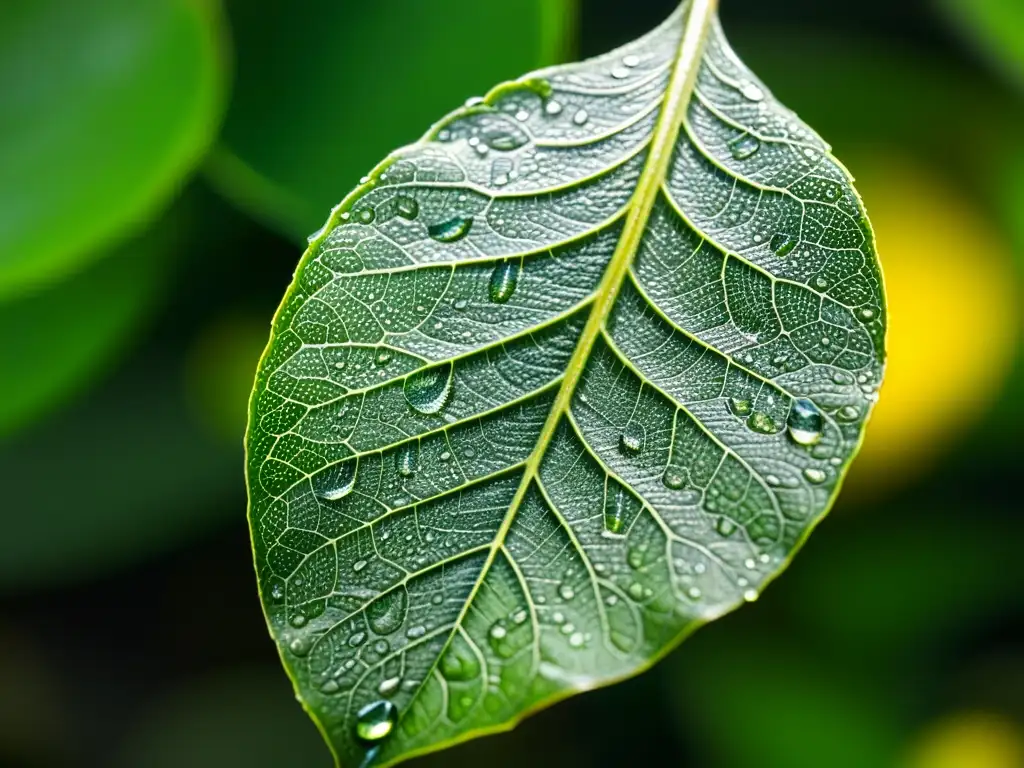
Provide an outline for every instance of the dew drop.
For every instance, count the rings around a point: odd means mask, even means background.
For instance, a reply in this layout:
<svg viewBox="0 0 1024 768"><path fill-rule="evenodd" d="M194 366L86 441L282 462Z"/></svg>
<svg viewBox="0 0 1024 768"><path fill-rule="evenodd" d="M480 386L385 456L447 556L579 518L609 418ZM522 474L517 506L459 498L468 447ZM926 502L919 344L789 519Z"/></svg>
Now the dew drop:
<svg viewBox="0 0 1024 768"><path fill-rule="evenodd" d="M822 439L822 433L824 422L821 412L814 403L806 399L798 399L793 402L787 421L788 434L793 441L802 446L814 446Z"/></svg>
<svg viewBox="0 0 1024 768"><path fill-rule="evenodd" d="M419 447L417 442L413 441L403 446L396 455L396 467L399 474L403 477L407 478L414 475L418 466L418 461Z"/></svg>
<svg viewBox="0 0 1024 768"><path fill-rule="evenodd" d="M604 519L605 529L604 533L614 536L619 536L623 535L625 524L626 500L625 491L620 487L615 496L614 504L610 505L606 504Z"/></svg>
<svg viewBox="0 0 1024 768"><path fill-rule="evenodd" d="M391 677L382 681L378 687L378 693L382 696L388 696L395 692L399 687L402 681L400 677Z"/></svg>
<svg viewBox="0 0 1024 768"><path fill-rule="evenodd" d="M364 569L367 565L367 561L364 559L360 559L353 564L353 571L358 572Z"/></svg>
<svg viewBox="0 0 1024 768"><path fill-rule="evenodd" d="M452 305L454 309L460 311L465 310L468 305L468 301L465 299L456 299Z"/></svg>
<svg viewBox="0 0 1024 768"><path fill-rule="evenodd" d="M795 249L798 243L797 236L781 232L774 235L771 240L769 245L773 253L780 258L786 256Z"/></svg>
<svg viewBox="0 0 1024 768"><path fill-rule="evenodd" d="M750 134L743 134L728 143L729 150L735 160L743 160L748 158L755 154L760 148L761 144L759 140Z"/></svg>
<svg viewBox="0 0 1024 768"><path fill-rule="evenodd" d="M507 635L507 630L502 624L498 623L492 626L489 632L490 637L495 640L499 640L504 639Z"/></svg>
<svg viewBox="0 0 1024 768"><path fill-rule="evenodd" d="M626 67L617 66L612 69L610 73L611 77L615 79L624 79L629 77L629 71Z"/></svg>
<svg viewBox="0 0 1024 768"><path fill-rule="evenodd" d="M288 647L292 654L299 658L307 655L311 648L309 641L303 637L297 637L290 642Z"/></svg>
<svg viewBox="0 0 1024 768"><path fill-rule="evenodd" d="M583 646L585 639L583 633L577 631L570 636L568 641L570 646L576 648Z"/></svg>
<svg viewBox="0 0 1024 768"><path fill-rule="evenodd" d="M575 592L572 586L567 584L562 584L559 588L559 594L562 599L568 601L572 600L575 595Z"/></svg>
<svg viewBox="0 0 1024 768"><path fill-rule="evenodd" d="M686 485L687 477L687 471L681 468L673 466L668 466L662 476L663 484L670 489L677 490L682 488Z"/></svg>
<svg viewBox="0 0 1024 768"><path fill-rule="evenodd" d="M729 405L731 411L734 415L742 417L750 415L752 408L752 402L748 399L734 397L730 398Z"/></svg>
<svg viewBox="0 0 1024 768"><path fill-rule="evenodd" d="M301 614L296 614L291 618L290 622L292 626L296 628L300 628L306 624L307 620L305 616Z"/></svg>
<svg viewBox="0 0 1024 768"><path fill-rule="evenodd" d="M428 233L430 237L439 242L448 243L452 243L461 240L470 232L473 221L472 217L465 217L457 216L443 222L428 226Z"/></svg>
<svg viewBox="0 0 1024 768"><path fill-rule="evenodd" d="M645 430L642 424L635 422L630 422L624 429L620 436L619 446L622 453L628 455L634 455L639 453L642 449L645 437Z"/></svg>
<svg viewBox="0 0 1024 768"><path fill-rule="evenodd" d="M423 637L426 633L426 627L423 625L417 625L412 627L406 632L406 636L410 639L417 639Z"/></svg>
<svg viewBox="0 0 1024 768"><path fill-rule="evenodd" d="M275 583L271 589L271 598L275 601L279 601L283 599L285 594L283 586L279 583Z"/></svg>
<svg viewBox="0 0 1024 768"><path fill-rule="evenodd" d="M822 469L808 467L803 472L806 479L811 483L820 484L826 480L826 474Z"/></svg>
<svg viewBox="0 0 1024 768"><path fill-rule="evenodd" d="M753 431L764 434L772 434L777 431L777 427L774 421L768 414L758 411L754 411L747 420L747 426Z"/></svg>
<svg viewBox="0 0 1024 768"><path fill-rule="evenodd" d="M639 65L641 61L640 57L638 55L630 54L623 57L622 64L627 67L631 68L635 67Z"/></svg>
<svg viewBox="0 0 1024 768"><path fill-rule="evenodd" d="M871 320L874 316L874 311L870 308L864 308L860 310L859 315L864 321Z"/></svg>
<svg viewBox="0 0 1024 768"><path fill-rule="evenodd" d="M757 591L753 589L748 589L743 593L743 597L745 601L749 602L753 602L757 600L759 595Z"/></svg>
<svg viewBox="0 0 1024 768"><path fill-rule="evenodd" d="M373 208L368 207L362 209L355 214L358 221L363 224L371 224L375 219L376 214Z"/></svg>
<svg viewBox="0 0 1024 768"><path fill-rule="evenodd" d="M697 599L701 597L701 590L697 587L689 587L688 594L692 599Z"/></svg>
<svg viewBox="0 0 1024 768"><path fill-rule="evenodd" d="M492 273L489 283L489 299L495 303L505 303L510 299L516 289L521 268L517 260L509 260L498 264Z"/></svg>
<svg viewBox="0 0 1024 768"><path fill-rule="evenodd" d="M847 422L851 422L855 421L859 418L860 412L855 406L847 405L840 408L836 414L836 416L840 421Z"/></svg>
<svg viewBox="0 0 1024 768"><path fill-rule="evenodd" d="M405 621L408 607L408 597L404 588L399 587L379 597L368 606L366 610L367 619L371 629L378 635L390 635L399 629Z"/></svg>
<svg viewBox="0 0 1024 768"><path fill-rule="evenodd" d="M589 113L584 109L579 109L575 114L573 118L574 125L581 126L587 123L589 119Z"/></svg>
<svg viewBox="0 0 1024 768"><path fill-rule="evenodd" d="M419 211L419 205L416 199L410 196L404 195L400 195L395 200L395 209L398 215L404 219L411 220L417 218Z"/></svg>
<svg viewBox="0 0 1024 768"><path fill-rule="evenodd" d="M353 648L361 646L366 640L366 633L361 631L353 634L349 637L348 641L348 645Z"/></svg>
<svg viewBox="0 0 1024 768"><path fill-rule="evenodd" d="M716 523L716 530L722 537L729 537L734 533L737 527L733 521L724 517L720 517Z"/></svg>
<svg viewBox="0 0 1024 768"><path fill-rule="evenodd" d="M525 623L529 616L528 612L524 609L519 609L511 614L512 621L516 624L521 624Z"/></svg>
<svg viewBox="0 0 1024 768"><path fill-rule="evenodd" d="M545 111L547 115L555 116L561 113L563 109L562 105L558 101L550 100L545 106Z"/></svg>
<svg viewBox="0 0 1024 768"><path fill-rule="evenodd" d="M327 490L321 491L318 495L326 501L337 501L347 496L354 487L356 479L355 461L347 461L337 466L325 474L325 479L329 478L331 481Z"/></svg>
<svg viewBox="0 0 1024 768"><path fill-rule="evenodd" d="M357 712L356 733L359 738L368 742L379 742L391 733L397 720L397 708L391 701L381 700L366 705Z"/></svg>
<svg viewBox="0 0 1024 768"><path fill-rule="evenodd" d="M480 674L480 665L476 655L465 640L460 636L456 636L448 650L442 658L440 664L442 675L450 681L459 682L464 682L476 679Z"/></svg>
<svg viewBox="0 0 1024 768"><path fill-rule="evenodd" d="M757 102L763 100L765 95L763 90L756 84L751 82L745 82L740 86L740 90L743 96L748 100Z"/></svg>
<svg viewBox="0 0 1024 768"><path fill-rule="evenodd" d="M643 596L643 586L637 582L633 582L628 589L629 595L633 598L637 600L641 599Z"/></svg>
<svg viewBox="0 0 1024 768"><path fill-rule="evenodd" d="M329 695L336 693L340 690L340 685L336 680L328 679L321 685L320 690L323 693Z"/></svg>
<svg viewBox="0 0 1024 768"><path fill-rule="evenodd" d="M445 406L451 394L453 374L453 366L449 363L413 375L406 379L404 390L405 397L410 407L415 411L424 415L433 415L439 413Z"/></svg>

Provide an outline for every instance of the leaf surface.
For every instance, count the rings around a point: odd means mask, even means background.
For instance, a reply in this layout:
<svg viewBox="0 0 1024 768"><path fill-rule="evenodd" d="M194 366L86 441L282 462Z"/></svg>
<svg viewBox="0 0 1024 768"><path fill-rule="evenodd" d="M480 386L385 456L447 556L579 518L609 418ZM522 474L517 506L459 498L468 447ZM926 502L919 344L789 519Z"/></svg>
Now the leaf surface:
<svg viewBox="0 0 1024 768"><path fill-rule="evenodd" d="M711 1L681 8L651 35L601 58L531 74L444 118L421 142L389 156L334 212L305 254L277 317L251 402L247 468L256 566L268 621L300 697L343 765L386 764L515 724L523 715L559 699L642 671L694 629L751 599L781 570L828 507L856 448L883 374L885 307L871 231L850 179L823 142L742 65L723 37Z"/></svg>

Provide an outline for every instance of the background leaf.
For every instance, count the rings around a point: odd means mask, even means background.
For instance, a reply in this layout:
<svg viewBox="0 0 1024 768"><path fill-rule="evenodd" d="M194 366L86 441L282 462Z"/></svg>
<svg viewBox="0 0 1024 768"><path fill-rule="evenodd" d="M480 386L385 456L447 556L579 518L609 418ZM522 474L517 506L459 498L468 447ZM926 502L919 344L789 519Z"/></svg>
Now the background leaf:
<svg viewBox="0 0 1024 768"><path fill-rule="evenodd" d="M849 178L819 137L774 99L728 47L706 3L687 4L650 37L584 64L547 70L497 88L436 124L426 139L385 159L337 208L307 251L277 317L252 398L247 448L253 542L265 611L301 697L343 764L389 763L514 724L525 714L569 695L640 672L695 628L759 596L828 509L858 442L882 377L886 315L872 234Z"/></svg>
<svg viewBox="0 0 1024 768"><path fill-rule="evenodd" d="M497 82L534 67L559 60L565 54L577 0L510 0L500 3L451 0L400 3L339 3L332 0L305 0L299 3L263 5L243 0L228 5L238 57L235 87L220 150L212 161L212 175L223 190L252 213L300 241L323 223L326 213L372 164L393 148L415 140L438 115Z"/></svg>
<svg viewBox="0 0 1024 768"><path fill-rule="evenodd" d="M220 18L214 0L90 0L9 0L0 9L0 168L0 297L60 276L105 253L104 248L127 229L136 228L166 203L212 142L219 120L224 88Z"/></svg>

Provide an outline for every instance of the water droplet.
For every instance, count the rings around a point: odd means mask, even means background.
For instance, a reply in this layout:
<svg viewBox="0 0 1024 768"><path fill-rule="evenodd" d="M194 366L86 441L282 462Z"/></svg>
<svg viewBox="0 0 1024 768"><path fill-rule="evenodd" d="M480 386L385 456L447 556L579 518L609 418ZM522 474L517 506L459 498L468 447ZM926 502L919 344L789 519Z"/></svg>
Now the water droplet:
<svg viewBox="0 0 1024 768"><path fill-rule="evenodd" d="M321 491L318 495L326 501L337 501L347 496L353 490L356 479L356 461L350 460L337 465L322 475L324 484L328 486L327 490Z"/></svg>
<svg viewBox="0 0 1024 768"><path fill-rule="evenodd" d="M399 195L395 200L395 210L399 216L407 220L412 220L418 217L419 211L419 205L417 200L411 196L403 195Z"/></svg>
<svg viewBox="0 0 1024 768"><path fill-rule="evenodd" d="M697 587L689 587L688 594L692 599L697 599L701 597L701 590Z"/></svg>
<svg viewBox="0 0 1024 768"><path fill-rule="evenodd" d="M820 276L815 279L814 283L816 287L823 289L828 286L828 281L824 276Z"/></svg>
<svg viewBox="0 0 1024 768"><path fill-rule="evenodd" d="M355 214L358 221L363 224L371 224L375 219L375 212L373 208L368 207L360 210Z"/></svg>
<svg viewBox="0 0 1024 768"><path fill-rule="evenodd" d="M468 301L465 299L458 299L453 302L452 306L456 310L461 311L465 309L468 305Z"/></svg>
<svg viewBox="0 0 1024 768"><path fill-rule="evenodd" d="M327 228L328 224L326 222L323 226L311 234L307 238L307 242L311 243L320 238L325 232Z"/></svg>
<svg viewBox="0 0 1024 768"><path fill-rule="evenodd" d="M737 160L743 160L748 158L755 154L760 148L761 144L758 139L750 134L742 134L742 135L730 141L728 145L731 155Z"/></svg>
<svg viewBox="0 0 1024 768"><path fill-rule="evenodd" d="M605 599L605 604L611 607L615 606L618 602L618 597L613 594L609 594Z"/></svg>
<svg viewBox="0 0 1024 768"><path fill-rule="evenodd" d="M682 488L686 485L687 477L687 471L681 468L673 466L668 466L662 476L663 484L670 489L677 490Z"/></svg>
<svg viewBox="0 0 1024 768"><path fill-rule="evenodd" d="M617 79L624 79L630 76L629 70L624 67L618 66L613 68L610 72L611 77Z"/></svg>
<svg viewBox="0 0 1024 768"><path fill-rule="evenodd" d="M360 559L353 564L353 571L358 572L364 569L367 565L367 561L364 559Z"/></svg>
<svg viewBox="0 0 1024 768"><path fill-rule="evenodd" d="M632 68L638 66L640 63L640 58L638 55L630 54L623 57L622 62L624 66Z"/></svg>
<svg viewBox="0 0 1024 768"><path fill-rule="evenodd" d="M512 621L516 624L521 624L525 623L529 616L528 612L524 609L519 609L511 614Z"/></svg>
<svg viewBox="0 0 1024 768"><path fill-rule="evenodd" d="M859 411L855 406L847 405L840 408L836 414L837 419L844 422L852 422L857 420L860 414Z"/></svg>
<svg viewBox="0 0 1024 768"><path fill-rule="evenodd" d="M773 253L780 257L784 257L794 250L799 241L796 236L785 233L777 233L772 238L769 245Z"/></svg>
<svg viewBox="0 0 1024 768"><path fill-rule="evenodd" d="M272 587L270 592L271 598L275 601L279 601L283 599L285 594L283 586L279 583L275 583Z"/></svg>
<svg viewBox="0 0 1024 768"><path fill-rule="evenodd" d="M743 597L745 601L749 602L753 602L757 600L759 595L757 591L753 589L748 589L743 593Z"/></svg>
<svg viewBox="0 0 1024 768"><path fill-rule="evenodd" d="M305 616L301 614L296 614L291 618L290 623L294 628L300 628L306 624L307 620Z"/></svg>
<svg viewBox="0 0 1024 768"><path fill-rule="evenodd" d="M382 681L378 687L378 691L381 696L388 696L396 691L399 687L401 683L401 678L397 677L391 677Z"/></svg>
<svg viewBox="0 0 1024 768"><path fill-rule="evenodd" d="M584 643L585 639L583 633L577 631L572 634L569 638L569 646L576 648L581 647Z"/></svg>
<svg viewBox="0 0 1024 768"><path fill-rule="evenodd" d="M633 582L630 586L628 590L630 596L637 600L641 599L643 596L644 590L642 585L637 582Z"/></svg>
<svg viewBox="0 0 1024 768"><path fill-rule="evenodd" d="M349 637L348 641L348 645L353 648L361 646L365 642L367 637L365 632L360 631L353 634Z"/></svg>
<svg viewBox="0 0 1024 768"><path fill-rule="evenodd" d="M737 527L733 521L724 517L720 517L716 523L716 530L722 537L729 537L736 531Z"/></svg>
<svg viewBox="0 0 1024 768"><path fill-rule="evenodd" d="M740 87L741 92L745 98L751 101L759 101L763 100L765 95L763 90L756 84L752 82L743 82Z"/></svg>
<svg viewBox="0 0 1024 768"><path fill-rule="evenodd" d="M399 474L403 477L410 477L414 475L418 466L419 447L418 442L414 441L403 446L396 455L396 467Z"/></svg>
<svg viewBox="0 0 1024 768"><path fill-rule="evenodd" d="M406 636L410 639L417 639L424 636L426 633L426 627L423 625L419 625L412 627L407 631Z"/></svg>
<svg viewBox="0 0 1024 768"><path fill-rule="evenodd" d="M498 640L505 638L507 634L507 631L505 627L499 623L497 623L491 627L489 634L491 638Z"/></svg>
<svg viewBox="0 0 1024 768"><path fill-rule="evenodd" d="M356 730L357 736L361 739L368 742L374 742L382 740L391 733L397 720L398 709L391 701L381 700L368 704L357 712Z"/></svg>
<svg viewBox="0 0 1024 768"><path fill-rule="evenodd" d="M814 403L806 399L798 399L793 402L787 421L788 432L792 440L800 445L807 446L815 445L821 440L824 421L821 412Z"/></svg>
<svg viewBox="0 0 1024 768"><path fill-rule="evenodd" d="M584 109L580 109L574 114L573 121L577 126L581 126L587 123L589 119L589 113Z"/></svg>
<svg viewBox="0 0 1024 768"><path fill-rule="evenodd" d="M368 606L366 610L367 619L372 630L379 635L386 635L391 634L398 630L405 621L408 605L408 597L404 588L399 587L379 597Z"/></svg>
<svg viewBox="0 0 1024 768"><path fill-rule="evenodd" d="M288 647L292 654L298 657L302 657L307 655L311 649L311 645L307 638L303 637L297 637L290 642Z"/></svg>
<svg viewBox="0 0 1024 768"><path fill-rule="evenodd" d="M645 428L638 422L630 422L626 426L620 436L619 446L622 453L628 455L634 455L639 453L643 447L645 436Z"/></svg>
<svg viewBox="0 0 1024 768"><path fill-rule="evenodd" d="M520 266L517 260L509 260L499 263L493 270L489 284L489 299L495 303L504 303L508 301L516 290L520 272Z"/></svg>
<svg viewBox="0 0 1024 768"><path fill-rule="evenodd" d="M473 221L472 217L465 217L457 216L446 221L428 226L428 234L435 240L445 243L452 243L462 239L470 232Z"/></svg>
<svg viewBox="0 0 1024 768"><path fill-rule="evenodd" d="M864 320L869 320L873 318L875 313L871 308L862 308L859 313L860 317Z"/></svg>
<svg viewBox="0 0 1024 768"><path fill-rule="evenodd" d="M330 695L336 693L340 690L340 685L336 680L328 679L320 686L320 691L325 694Z"/></svg>
<svg viewBox="0 0 1024 768"><path fill-rule="evenodd" d="M638 570L642 568L644 563L644 554L639 547L635 548L631 548L627 555L627 561L630 567L635 570Z"/></svg>
<svg viewBox="0 0 1024 768"><path fill-rule="evenodd" d="M729 407L733 414L741 417L749 415L752 409L752 402L748 399L734 397L729 400Z"/></svg>
<svg viewBox="0 0 1024 768"><path fill-rule="evenodd" d="M572 586L567 584L562 584L559 588L559 594L562 599L566 601L572 600L575 595L575 592Z"/></svg>
<svg viewBox="0 0 1024 768"><path fill-rule="evenodd" d="M807 480L812 483L819 484L826 480L826 475L824 471L817 468L809 467L802 472Z"/></svg>
<svg viewBox="0 0 1024 768"><path fill-rule="evenodd" d="M439 413L445 406L450 396L452 388L453 368L450 363L412 375L405 381L404 392L407 401L411 408L422 415L433 415Z"/></svg>
<svg viewBox="0 0 1024 768"><path fill-rule="evenodd" d="M764 434L772 434L777 431L777 427L774 421L768 414L758 411L754 411L749 417L746 422L749 428L756 432Z"/></svg>
<svg viewBox="0 0 1024 768"><path fill-rule="evenodd" d="M443 676L450 681L461 682L473 680L480 676L480 666L478 658L473 650L461 636L455 635L449 648L442 658L440 665Z"/></svg>
<svg viewBox="0 0 1024 768"><path fill-rule="evenodd" d="M558 101L554 100L549 100L545 106L545 111L547 115L555 116L561 113L563 109L562 105Z"/></svg>

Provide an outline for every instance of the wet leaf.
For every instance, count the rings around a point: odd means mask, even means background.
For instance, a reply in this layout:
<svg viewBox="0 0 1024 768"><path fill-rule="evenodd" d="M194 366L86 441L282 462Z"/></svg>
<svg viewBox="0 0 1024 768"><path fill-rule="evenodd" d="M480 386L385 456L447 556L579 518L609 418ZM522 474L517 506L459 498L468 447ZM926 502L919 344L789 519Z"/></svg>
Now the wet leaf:
<svg viewBox="0 0 1024 768"><path fill-rule="evenodd" d="M651 35L606 56L529 75L446 117L423 140L388 157L335 210L307 251L277 316L253 393L247 442L251 524L260 588L271 629L302 699L343 765L386 764L499 729L558 699L641 672L694 629L752 599L781 571L827 510L857 446L882 377L886 313L872 233L849 177L820 138L775 99L729 48L708 0L687 4Z"/></svg>

